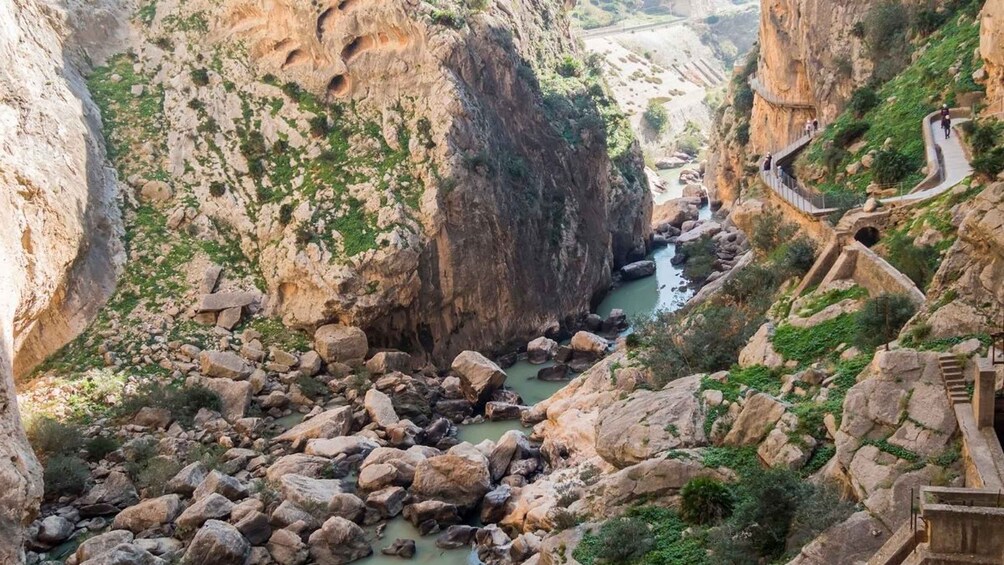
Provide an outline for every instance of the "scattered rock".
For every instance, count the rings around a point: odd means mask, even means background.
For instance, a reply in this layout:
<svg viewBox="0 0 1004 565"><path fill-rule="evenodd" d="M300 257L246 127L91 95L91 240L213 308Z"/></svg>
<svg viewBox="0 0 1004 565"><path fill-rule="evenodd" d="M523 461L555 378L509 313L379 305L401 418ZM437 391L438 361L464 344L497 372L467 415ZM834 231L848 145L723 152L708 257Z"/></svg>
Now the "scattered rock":
<svg viewBox="0 0 1004 565"><path fill-rule="evenodd" d="M319 327L314 335L315 350L326 363L342 363L364 359L368 351L368 343L366 334L359 328L334 324Z"/></svg>

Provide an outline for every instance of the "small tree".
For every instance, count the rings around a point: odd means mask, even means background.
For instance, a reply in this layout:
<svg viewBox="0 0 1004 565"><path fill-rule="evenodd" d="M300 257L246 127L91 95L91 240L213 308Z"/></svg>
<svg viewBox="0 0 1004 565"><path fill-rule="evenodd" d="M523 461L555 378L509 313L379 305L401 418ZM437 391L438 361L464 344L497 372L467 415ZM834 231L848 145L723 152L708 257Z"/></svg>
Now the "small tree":
<svg viewBox="0 0 1004 565"><path fill-rule="evenodd" d="M666 129L669 120L668 113L663 105L652 99L643 115L643 117L648 126L656 133L661 133Z"/></svg>
<svg viewBox="0 0 1004 565"><path fill-rule="evenodd" d="M705 524L719 521L731 515L734 504L734 498L728 486L716 479L704 477L698 477L687 482L681 491L681 500L680 515L685 521L695 524Z"/></svg>
<svg viewBox="0 0 1004 565"><path fill-rule="evenodd" d="M861 345L867 347L876 347L884 343L888 348L888 343L896 338L902 328L916 313L916 306L906 294L889 294L885 293L867 301L858 316L858 324L857 342Z"/></svg>

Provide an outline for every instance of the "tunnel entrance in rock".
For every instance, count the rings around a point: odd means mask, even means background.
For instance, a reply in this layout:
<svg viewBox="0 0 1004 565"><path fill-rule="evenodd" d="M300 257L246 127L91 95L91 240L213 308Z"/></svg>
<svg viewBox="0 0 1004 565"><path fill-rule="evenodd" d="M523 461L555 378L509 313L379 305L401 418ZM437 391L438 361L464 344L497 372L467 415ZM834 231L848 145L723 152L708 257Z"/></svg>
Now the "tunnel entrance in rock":
<svg viewBox="0 0 1004 565"><path fill-rule="evenodd" d="M859 229L854 237L857 241L870 248L879 242L881 235L878 229L874 227L869 226Z"/></svg>

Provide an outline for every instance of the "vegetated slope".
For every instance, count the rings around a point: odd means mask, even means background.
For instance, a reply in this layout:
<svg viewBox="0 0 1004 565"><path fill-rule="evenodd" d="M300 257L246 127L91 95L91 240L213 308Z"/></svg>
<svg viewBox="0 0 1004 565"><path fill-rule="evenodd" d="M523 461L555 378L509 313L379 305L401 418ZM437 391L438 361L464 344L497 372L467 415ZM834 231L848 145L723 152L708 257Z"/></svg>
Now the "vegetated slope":
<svg viewBox="0 0 1004 565"><path fill-rule="evenodd" d="M230 289L258 289L269 293L268 312L301 329L336 320L366 328L377 343L424 350L441 360L464 348L499 349L584 311L609 284L611 269L645 252L651 201L630 129L595 74L578 63L559 2L510 9L493 2L475 9L460 3L405 8L392 1L317 9L279 2L267 16L252 3L192 1L177 5L147 1L132 16L136 39L130 50L109 57L89 76L89 86L100 106L112 161L129 187L125 203L129 263L115 297L94 330L119 326L129 357L147 341L151 316L170 326L185 319L207 265L223 264ZM79 356L95 359L94 331Z"/></svg>
<svg viewBox="0 0 1004 565"><path fill-rule="evenodd" d="M824 192L848 191L862 193L874 182L874 189L894 182L909 186L924 179L925 147L921 123L924 117L944 104L955 107L961 95L982 90L971 78L983 62L976 52L980 28L979 22L965 14L950 20L918 46L919 57L902 72L884 84L866 85L855 91L848 107L809 148L796 164L799 177L811 182ZM872 158L866 167L862 163L862 158L871 152Z"/></svg>

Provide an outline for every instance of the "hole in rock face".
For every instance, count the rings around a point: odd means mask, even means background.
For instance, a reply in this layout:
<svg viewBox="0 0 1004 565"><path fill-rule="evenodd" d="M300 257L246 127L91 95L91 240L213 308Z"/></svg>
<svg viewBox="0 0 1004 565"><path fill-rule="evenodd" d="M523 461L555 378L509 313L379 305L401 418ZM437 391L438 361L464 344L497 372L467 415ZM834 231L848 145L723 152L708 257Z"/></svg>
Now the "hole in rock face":
<svg viewBox="0 0 1004 565"><path fill-rule="evenodd" d="M289 53L285 61L282 66L283 70L296 65L308 62L310 58L307 53L300 49L295 49Z"/></svg>
<svg viewBox="0 0 1004 565"><path fill-rule="evenodd" d="M336 10L333 8L329 8L321 13L317 20L316 29L316 37L321 41L330 29L334 22L333 21L337 14Z"/></svg>
<svg viewBox="0 0 1004 565"><path fill-rule="evenodd" d="M337 7L341 11L346 11L353 8L358 4L358 0L342 0Z"/></svg>
<svg viewBox="0 0 1004 565"><path fill-rule="evenodd" d="M364 52L374 47L375 41L372 36L364 36L356 38L344 47L341 54L342 59L347 63Z"/></svg>
<svg viewBox="0 0 1004 565"><path fill-rule="evenodd" d="M327 91L329 97L343 97L348 94L351 87L351 83L349 79L346 75L337 75L330 80Z"/></svg>
<svg viewBox="0 0 1004 565"><path fill-rule="evenodd" d="M855 234L855 240L870 248L880 241L881 234L877 228L868 226L861 229Z"/></svg>

